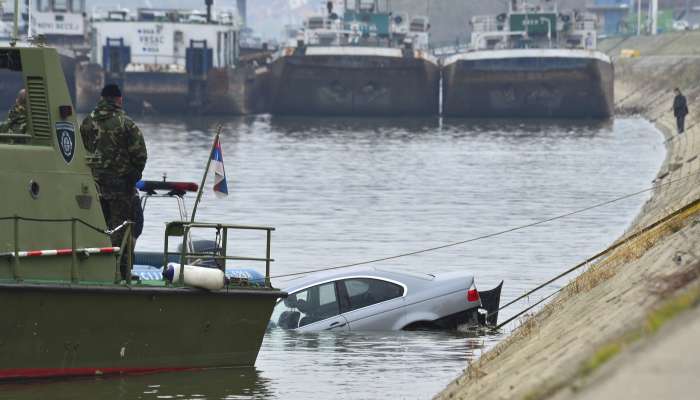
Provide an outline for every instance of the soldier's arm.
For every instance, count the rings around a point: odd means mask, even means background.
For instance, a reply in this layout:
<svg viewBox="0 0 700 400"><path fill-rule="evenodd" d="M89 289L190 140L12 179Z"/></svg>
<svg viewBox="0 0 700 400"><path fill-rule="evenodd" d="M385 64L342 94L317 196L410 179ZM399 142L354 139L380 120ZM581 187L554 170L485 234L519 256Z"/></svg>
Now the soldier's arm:
<svg viewBox="0 0 700 400"><path fill-rule="evenodd" d="M28 116L26 108L23 108L19 116L18 115L17 125L17 129L18 133L25 134L29 133L28 132Z"/></svg>
<svg viewBox="0 0 700 400"><path fill-rule="evenodd" d="M80 133L83 144L85 149L90 153L94 153L94 139L96 136L96 131L91 117L89 116L82 121L80 128Z"/></svg>
<svg viewBox="0 0 700 400"><path fill-rule="evenodd" d="M127 119L125 125L126 130L128 134L128 151L130 158L131 164L135 172L138 172L138 176L140 177L145 167L147 159L147 151L144 138L140 130L132 120Z"/></svg>
<svg viewBox="0 0 700 400"><path fill-rule="evenodd" d="M5 121L0 124L0 133L10 133L14 124L15 107L13 106L9 111Z"/></svg>

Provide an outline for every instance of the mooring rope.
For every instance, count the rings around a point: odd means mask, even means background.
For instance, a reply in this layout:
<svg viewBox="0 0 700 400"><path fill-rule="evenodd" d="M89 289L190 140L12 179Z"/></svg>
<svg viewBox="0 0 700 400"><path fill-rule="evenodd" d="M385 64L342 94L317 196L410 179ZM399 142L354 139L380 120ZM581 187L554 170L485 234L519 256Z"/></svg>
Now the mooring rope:
<svg viewBox="0 0 700 400"><path fill-rule="evenodd" d="M659 83L655 81L651 81L651 82L632 91L625 96L621 99L616 102L615 103L615 107L618 107L627 100L636 94L640 93L642 91L650 88L653 86L658 84Z"/></svg>
<svg viewBox="0 0 700 400"><path fill-rule="evenodd" d="M563 287L558 289L552 293L546 296L530 306L515 315L500 323L493 327L494 330L498 330L509 323L518 318L522 315L526 313L545 301L562 291L566 287Z"/></svg>
<svg viewBox="0 0 700 400"><path fill-rule="evenodd" d="M114 232L122 228L121 226L116 228L113 230L104 230L83 220L79 218L39 218L16 216L11 217L0 217L0 221L17 220L31 222L49 222L58 223L73 222L77 222L99 233L110 235Z"/></svg>
<svg viewBox="0 0 700 400"><path fill-rule="evenodd" d="M665 223L683 213L699 205L700 199L696 199L677 210L650 224L644 227L620 241L610 246L604 250L590 257L551 279L537 286L499 308L498 310L487 314L487 316L495 314L538 291L552 283L569 274L622 246ZM532 305L519 312L507 320L497 325L494 329L498 329L522 315L552 296L565 288L564 286Z"/></svg>
<svg viewBox="0 0 700 400"><path fill-rule="evenodd" d="M340 269L386 261L400 258L434 251L491 238L558 220L562 219L594 209L606 206L641 194L655 190L661 187L675 183L689 178L696 175L700 174L700 170L685 176L652 186L652 187L589 206L580 209L530 223L491 233L463 240L442 245L385 257L341 265L318 268L306 271L273 276L270 278L280 278L303 275L318 272Z"/></svg>

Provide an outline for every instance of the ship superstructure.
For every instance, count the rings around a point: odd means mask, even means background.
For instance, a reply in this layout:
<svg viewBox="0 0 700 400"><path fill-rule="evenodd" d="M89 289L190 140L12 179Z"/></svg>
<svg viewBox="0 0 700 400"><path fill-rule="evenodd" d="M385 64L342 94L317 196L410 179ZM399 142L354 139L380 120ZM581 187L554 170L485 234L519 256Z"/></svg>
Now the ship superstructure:
<svg viewBox="0 0 700 400"><path fill-rule="evenodd" d="M10 40L12 36L12 18L13 14L6 9L6 4L0 1L0 41L4 42Z"/></svg>
<svg viewBox="0 0 700 400"><path fill-rule="evenodd" d="M92 38L90 61L79 68L77 106L79 110L85 111L93 106L103 85L111 81L122 86L127 106L131 110L162 112L179 112L193 109L205 112L210 105L216 103L211 97L228 86L230 75L239 58L240 22L236 9L227 9L201 11L193 10L142 8L132 11L124 9L114 8L96 11L91 20Z"/></svg>
<svg viewBox="0 0 700 400"><path fill-rule="evenodd" d="M30 36L37 37L41 35L48 44L59 47L77 47L81 48L86 47L86 26L85 15L86 7L85 0L66 0L62 1L48 0L34 0L31 4L33 5L33 9L29 15Z"/></svg>
<svg viewBox="0 0 700 400"><path fill-rule="evenodd" d="M46 0L34 0L21 5L17 39L21 42L32 41L53 47L57 49L71 97L75 98L75 86L74 71L78 59L86 53L88 48L86 31L85 10L85 0L66 0L62 1ZM0 70L0 110L5 111L14 101L17 92L21 87L18 77L12 71ZM0 1L0 42L7 43L13 38L14 14L14 9L10 3Z"/></svg>
<svg viewBox="0 0 700 400"><path fill-rule="evenodd" d="M429 24L427 17L416 16L411 18L404 14L395 14L390 11L386 1L372 0L345 0L343 11L333 9L333 2L329 2L325 13L308 18L294 43L280 49L271 66L271 112L276 114L337 115L432 115L438 113L439 71L436 60L428 53Z"/></svg>
<svg viewBox="0 0 700 400"><path fill-rule="evenodd" d="M506 13L495 16L474 16L470 22L473 29L469 51L447 57L443 63L443 114L447 116L482 117L508 117L605 118L611 116L613 111L613 67L610 57L596 50L596 20L594 15L578 11L560 11L555 1L532 2L512 0Z"/></svg>

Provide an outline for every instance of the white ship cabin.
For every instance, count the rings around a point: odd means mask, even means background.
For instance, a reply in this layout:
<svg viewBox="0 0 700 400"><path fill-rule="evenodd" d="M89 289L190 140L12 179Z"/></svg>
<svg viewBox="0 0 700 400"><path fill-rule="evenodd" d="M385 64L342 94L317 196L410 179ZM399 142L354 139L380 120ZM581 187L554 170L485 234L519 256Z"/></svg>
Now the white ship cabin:
<svg viewBox="0 0 700 400"><path fill-rule="evenodd" d="M115 71L115 64L122 65L124 72L160 72L187 73L194 63L205 69L231 67L235 66L239 58L240 44L240 18L235 9L227 10L212 10L208 17L206 12L193 10L139 8L135 13L125 9L114 9L96 10L91 20L93 37L91 61L103 65L106 70Z"/></svg>
<svg viewBox="0 0 700 400"><path fill-rule="evenodd" d="M393 13L389 10L387 1L371 0L344 0L342 7L332 6L306 19L301 30L296 33L296 41L288 36L291 46L302 44L306 46L349 46L390 47L397 48L406 46L425 50L428 46L430 25L427 17L421 16L410 17L404 13Z"/></svg>
<svg viewBox="0 0 700 400"><path fill-rule="evenodd" d="M31 37L43 36L49 44L55 45L66 46L74 45L79 46L84 46L86 38L85 4L85 0L34 0L30 2L32 9L29 15L29 23L30 29L28 33Z"/></svg>
<svg viewBox="0 0 700 400"><path fill-rule="evenodd" d="M3 8L4 4L0 2L0 41L8 41L12 38L13 20L13 15L11 11Z"/></svg>
<svg viewBox="0 0 700 400"><path fill-rule="evenodd" d="M507 12L494 16L476 16L471 19L470 24L472 29L471 40L471 50L495 49L532 48L556 48L595 49L597 45L596 27L597 23L597 18L594 14L577 10L565 11L559 10L557 1L538 1L510 0Z"/></svg>
<svg viewBox="0 0 700 400"><path fill-rule="evenodd" d="M7 46L13 37L14 25L14 9L13 2L0 0L0 43ZM18 21L18 32L20 43L26 38L26 25L24 19L20 18Z"/></svg>

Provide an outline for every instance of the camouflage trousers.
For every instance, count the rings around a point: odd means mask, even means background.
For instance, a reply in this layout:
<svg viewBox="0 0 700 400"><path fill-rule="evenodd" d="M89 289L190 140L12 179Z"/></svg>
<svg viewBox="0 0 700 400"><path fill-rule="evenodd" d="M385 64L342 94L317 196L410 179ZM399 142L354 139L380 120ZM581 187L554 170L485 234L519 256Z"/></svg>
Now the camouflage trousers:
<svg viewBox="0 0 700 400"><path fill-rule="evenodd" d="M130 249L124 249L130 252L133 260L133 252L136 240L140 234L143 227L143 216L138 195L134 194L110 194L109 197L100 197L101 207L109 230L114 229L127 221L135 222L132 226L132 245ZM113 247L121 247L126 233L128 229L123 228L111 234L111 242ZM122 261L120 265L120 270L122 279L127 279L128 261L127 253L123 251Z"/></svg>

